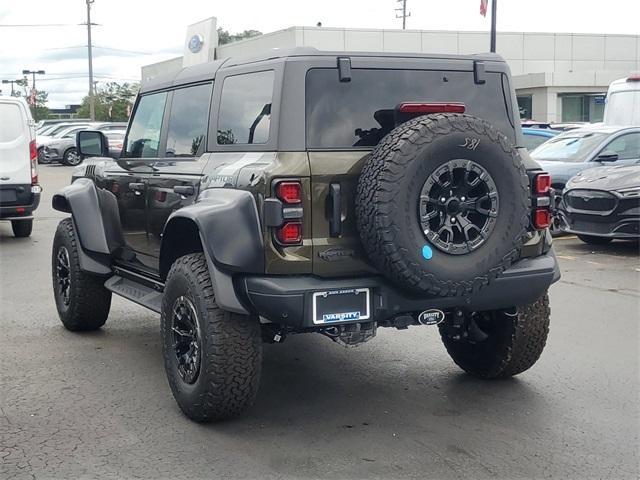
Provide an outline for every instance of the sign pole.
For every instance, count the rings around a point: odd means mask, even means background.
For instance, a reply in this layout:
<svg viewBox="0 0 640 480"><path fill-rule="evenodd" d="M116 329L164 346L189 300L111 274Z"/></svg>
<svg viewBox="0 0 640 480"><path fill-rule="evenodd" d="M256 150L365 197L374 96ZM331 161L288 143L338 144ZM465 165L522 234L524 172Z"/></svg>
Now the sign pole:
<svg viewBox="0 0 640 480"><path fill-rule="evenodd" d="M496 22L497 4L497 0L492 0L491 19L491 28L490 47L490 51L494 53L496 52Z"/></svg>

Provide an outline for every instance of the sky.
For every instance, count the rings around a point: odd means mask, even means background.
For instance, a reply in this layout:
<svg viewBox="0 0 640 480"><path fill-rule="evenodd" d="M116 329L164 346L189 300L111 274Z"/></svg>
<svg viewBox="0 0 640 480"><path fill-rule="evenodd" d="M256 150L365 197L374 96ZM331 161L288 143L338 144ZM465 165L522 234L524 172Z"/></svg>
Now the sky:
<svg viewBox="0 0 640 480"><path fill-rule="evenodd" d="M218 25L233 33L254 28L265 33L293 26L315 26L319 21L326 27L369 28L401 28L401 21L395 18L397 2L393 0L211 0L95 0L92 7L93 34L95 79L100 82L110 81L131 82L139 80L141 66L181 55L187 25L212 16L218 17ZM79 103L88 90L88 79L86 27L80 24L86 21L86 0L0 0L0 79L20 79L22 69L43 69L47 74L37 79L37 89L49 91L49 107L59 108L67 104ZM498 0L498 31L640 34L640 0ZM407 29L487 31L490 27L490 20L479 15L480 0L406 0L411 15L407 20ZM63 26L15 26L15 25L63 24ZM10 85L0 85L7 95Z"/></svg>

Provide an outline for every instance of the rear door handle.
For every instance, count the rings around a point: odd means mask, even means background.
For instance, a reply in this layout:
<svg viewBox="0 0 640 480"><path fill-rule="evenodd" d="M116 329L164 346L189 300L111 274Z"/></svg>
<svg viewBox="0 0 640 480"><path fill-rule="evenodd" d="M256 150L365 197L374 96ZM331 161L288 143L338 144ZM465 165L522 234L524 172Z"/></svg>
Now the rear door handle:
<svg viewBox="0 0 640 480"><path fill-rule="evenodd" d="M184 196L191 196L195 194L195 189L192 185L188 185L186 186L174 186L173 188L173 192Z"/></svg>
<svg viewBox="0 0 640 480"><path fill-rule="evenodd" d="M342 233L342 208L341 187L339 183L331 183L329 186L329 217L330 237L339 237Z"/></svg>

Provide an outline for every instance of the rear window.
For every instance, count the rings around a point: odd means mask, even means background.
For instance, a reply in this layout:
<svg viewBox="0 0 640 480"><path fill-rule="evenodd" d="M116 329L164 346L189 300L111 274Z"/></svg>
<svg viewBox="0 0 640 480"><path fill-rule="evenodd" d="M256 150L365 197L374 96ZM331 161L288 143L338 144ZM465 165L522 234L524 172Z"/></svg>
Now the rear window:
<svg viewBox="0 0 640 480"><path fill-rule="evenodd" d="M17 104L5 103L0 105L0 142L4 143L13 141L20 137L23 131L24 125L24 121L20 107Z"/></svg>
<svg viewBox="0 0 640 480"><path fill-rule="evenodd" d="M515 141L515 135L507 114L500 74L488 72L486 84L475 85L472 72L445 72L441 71L352 69L350 82L339 82L337 69L310 69L306 78L306 140L308 148L366 148L375 146L382 138L394 128L393 112L397 105L403 102L461 102L466 104L466 113L485 119L505 134L511 141Z"/></svg>

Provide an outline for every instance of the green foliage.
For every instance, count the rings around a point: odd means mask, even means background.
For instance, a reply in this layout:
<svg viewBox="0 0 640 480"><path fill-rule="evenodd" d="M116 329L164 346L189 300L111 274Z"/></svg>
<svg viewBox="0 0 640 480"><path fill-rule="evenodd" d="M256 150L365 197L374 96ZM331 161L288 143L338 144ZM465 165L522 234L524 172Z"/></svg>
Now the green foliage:
<svg viewBox="0 0 640 480"><path fill-rule="evenodd" d="M230 34L227 30L223 30L220 26L217 30L218 34L218 41L219 45L222 45L245 39L257 36L262 35L262 32L255 30L244 30L243 32L235 34Z"/></svg>
<svg viewBox="0 0 640 480"><path fill-rule="evenodd" d="M129 117L128 112L131 108L139 87L136 83L131 84L129 83L108 82L104 84L98 84L94 95L95 99L95 121L127 121ZM90 115L89 96L85 96L77 113L78 117L87 119Z"/></svg>

